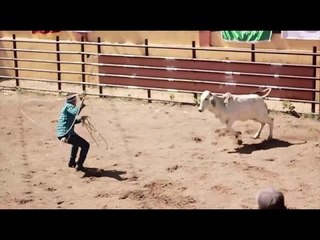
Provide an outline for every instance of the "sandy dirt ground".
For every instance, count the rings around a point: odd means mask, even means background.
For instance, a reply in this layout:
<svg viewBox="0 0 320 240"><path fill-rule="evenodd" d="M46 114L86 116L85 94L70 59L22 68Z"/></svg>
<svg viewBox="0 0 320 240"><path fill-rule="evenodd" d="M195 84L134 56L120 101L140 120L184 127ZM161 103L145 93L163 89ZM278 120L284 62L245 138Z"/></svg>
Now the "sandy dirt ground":
<svg viewBox="0 0 320 240"><path fill-rule="evenodd" d="M107 145L99 135L93 134L98 146L85 127L80 124L76 126L76 132L90 142L90 148L86 162L87 172L78 172L67 166L71 146L59 142L55 135L56 122L64 99L60 96L0 91L0 209L54 209L58 208L69 209L208 209L257 209L256 194L261 188L273 186L284 192L287 208L320 209L320 122L310 119L298 118L280 113L270 113L275 119L274 140L265 142L269 129L265 126L260 139L251 139L260 124L251 121L235 123L234 128L242 132L243 145L238 146L233 138L225 133L223 125L208 110L200 114L195 106L134 101L120 99L98 98L91 97L86 102L87 106L80 115L90 115L92 124L106 141Z"/></svg>

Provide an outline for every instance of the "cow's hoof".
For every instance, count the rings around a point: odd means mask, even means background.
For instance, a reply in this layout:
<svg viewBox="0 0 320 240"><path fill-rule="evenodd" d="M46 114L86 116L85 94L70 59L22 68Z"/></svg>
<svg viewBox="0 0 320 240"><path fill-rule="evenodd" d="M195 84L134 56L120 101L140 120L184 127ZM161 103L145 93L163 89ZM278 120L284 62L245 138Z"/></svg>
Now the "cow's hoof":
<svg viewBox="0 0 320 240"><path fill-rule="evenodd" d="M242 143L243 143L241 139L237 139L237 143L238 145L242 145Z"/></svg>

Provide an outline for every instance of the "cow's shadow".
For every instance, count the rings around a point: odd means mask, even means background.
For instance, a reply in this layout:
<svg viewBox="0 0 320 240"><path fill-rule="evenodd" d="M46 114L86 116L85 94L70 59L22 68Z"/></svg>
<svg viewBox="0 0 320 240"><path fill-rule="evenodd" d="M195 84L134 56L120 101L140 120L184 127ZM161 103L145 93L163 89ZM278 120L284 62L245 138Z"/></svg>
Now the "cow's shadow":
<svg viewBox="0 0 320 240"><path fill-rule="evenodd" d="M229 151L228 153L235 153L246 154L250 154L255 151L266 150L274 148L283 148L288 147L292 145L296 145L296 144L288 142L288 141L277 139L273 139L269 140L265 140L260 143L246 144L245 144L242 146L237 148L233 151Z"/></svg>
<svg viewBox="0 0 320 240"><path fill-rule="evenodd" d="M107 170L96 168L91 168L87 167L83 170L81 171L85 174L81 177L83 178L94 177L100 178L101 177L106 177L113 178L119 181L127 180L128 179L121 176L122 174L126 174L126 171L111 170Z"/></svg>

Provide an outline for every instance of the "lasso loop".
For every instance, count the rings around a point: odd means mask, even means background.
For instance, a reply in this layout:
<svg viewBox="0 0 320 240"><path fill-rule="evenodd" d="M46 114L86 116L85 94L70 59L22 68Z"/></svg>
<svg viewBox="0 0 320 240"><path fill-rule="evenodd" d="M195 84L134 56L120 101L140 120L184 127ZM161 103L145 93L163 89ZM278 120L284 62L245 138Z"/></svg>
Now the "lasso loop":
<svg viewBox="0 0 320 240"><path fill-rule="evenodd" d="M100 147L96 139L98 137L100 137L102 139L106 146L106 151L108 148L108 144L104 137L100 134L100 133L94 126L91 122L89 116L81 116L82 126L86 127L86 128L89 133L91 137L99 148L101 148ZM95 134L96 136L93 135Z"/></svg>

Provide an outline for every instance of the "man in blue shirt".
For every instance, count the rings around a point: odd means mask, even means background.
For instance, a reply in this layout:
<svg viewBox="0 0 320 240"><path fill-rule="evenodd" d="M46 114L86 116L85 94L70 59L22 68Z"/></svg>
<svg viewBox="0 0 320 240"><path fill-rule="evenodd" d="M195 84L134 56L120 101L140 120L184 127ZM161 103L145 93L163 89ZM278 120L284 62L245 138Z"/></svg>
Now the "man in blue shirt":
<svg viewBox="0 0 320 240"><path fill-rule="evenodd" d="M85 106L82 100L80 108L76 107L77 101L77 94L72 93L68 93L66 100L61 110L59 119L57 123L56 133L59 140L66 143L71 144L72 146L69 163L68 164L69 167L75 167L79 171L85 171L83 165L87 155L90 145L87 141L78 135L74 130L74 125L80 123L83 119L84 116L78 119L77 116ZM78 160L76 163L76 159L79 147L81 148L80 155Z"/></svg>

